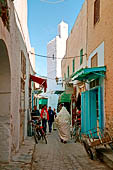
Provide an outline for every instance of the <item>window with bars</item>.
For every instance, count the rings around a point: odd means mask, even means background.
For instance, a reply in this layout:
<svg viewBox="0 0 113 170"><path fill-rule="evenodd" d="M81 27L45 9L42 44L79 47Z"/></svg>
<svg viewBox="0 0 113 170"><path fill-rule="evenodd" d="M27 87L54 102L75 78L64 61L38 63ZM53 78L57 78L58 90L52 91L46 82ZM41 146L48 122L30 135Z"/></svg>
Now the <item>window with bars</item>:
<svg viewBox="0 0 113 170"><path fill-rule="evenodd" d="M80 52L80 66L83 62L83 49L81 49Z"/></svg>
<svg viewBox="0 0 113 170"><path fill-rule="evenodd" d="M73 60L72 66L73 64L73 74L75 71L75 57Z"/></svg>
<svg viewBox="0 0 113 170"><path fill-rule="evenodd" d="M95 88L93 87L99 86L99 79L97 77L97 79L90 82L90 88Z"/></svg>
<svg viewBox="0 0 113 170"><path fill-rule="evenodd" d="M95 0L94 5L94 25L99 21L100 17L100 0Z"/></svg>
<svg viewBox="0 0 113 170"><path fill-rule="evenodd" d="M91 67L97 67L98 65L98 57L97 52L91 59Z"/></svg>

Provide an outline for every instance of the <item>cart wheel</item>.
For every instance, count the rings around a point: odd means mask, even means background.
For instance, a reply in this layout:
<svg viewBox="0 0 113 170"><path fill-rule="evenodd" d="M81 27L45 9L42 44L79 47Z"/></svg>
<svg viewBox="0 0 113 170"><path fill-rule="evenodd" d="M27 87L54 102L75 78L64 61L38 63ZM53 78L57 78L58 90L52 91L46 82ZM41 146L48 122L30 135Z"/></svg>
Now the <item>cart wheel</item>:
<svg viewBox="0 0 113 170"><path fill-rule="evenodd" d="M93 160L93 154L87 142L88 141L83 141L84 147L90 159Z"/></svg>

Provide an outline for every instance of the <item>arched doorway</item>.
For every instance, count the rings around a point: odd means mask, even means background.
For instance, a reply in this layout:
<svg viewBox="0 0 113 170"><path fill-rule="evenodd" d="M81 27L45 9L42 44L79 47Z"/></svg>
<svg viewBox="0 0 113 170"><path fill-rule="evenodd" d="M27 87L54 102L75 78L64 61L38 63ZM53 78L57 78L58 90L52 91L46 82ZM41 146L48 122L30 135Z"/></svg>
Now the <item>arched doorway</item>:
<svg viewBox="0 0 113 170"><path fill-rule="evenodd" d="M8 162L10 158L10 140L10 118L11 98L11 76L10 65L8 53L7 48L5 43L1 38L0 40L0 161L4 162Z"/></svg>

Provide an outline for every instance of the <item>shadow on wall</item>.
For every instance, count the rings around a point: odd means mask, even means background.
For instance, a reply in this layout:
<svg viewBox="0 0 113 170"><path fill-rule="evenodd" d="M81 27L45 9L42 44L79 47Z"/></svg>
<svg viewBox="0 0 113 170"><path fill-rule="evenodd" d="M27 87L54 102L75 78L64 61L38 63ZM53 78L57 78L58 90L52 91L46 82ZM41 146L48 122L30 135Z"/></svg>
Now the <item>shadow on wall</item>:
<svg viewBox="0 0 113 170"><path fill-rule="evenodd" d="M9 143L10 139L10 115L11 93L11 76L10 65L8 51L5 43L1 38L0 40L0 130L0 136L2 140L0 142L1 145L0 150L0 161L5 162L9 162L10 156L10 148L11 148Z"/></svg>

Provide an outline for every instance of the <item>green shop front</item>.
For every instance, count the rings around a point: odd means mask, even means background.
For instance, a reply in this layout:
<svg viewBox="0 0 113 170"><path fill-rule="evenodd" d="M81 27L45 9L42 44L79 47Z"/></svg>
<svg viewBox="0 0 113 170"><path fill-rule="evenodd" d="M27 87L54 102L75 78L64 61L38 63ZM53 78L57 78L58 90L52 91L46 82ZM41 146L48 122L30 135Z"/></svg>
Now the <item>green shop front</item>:
<svg viewBox="0 0 113 170"><path fill-rule="evenodd" d="M39 101L39 109L43 109L42 108L45 104L47 107L48 102L48 98L40 98Z"/></svg>
<svg viewBox="0 0 113 170"><path fill-rule="evenodd" d="M67 94L65 90L59 97L58 104L59 105L61 103L63 103L65 107L66 107L70 114L71 112L71 94Z"/></svg>
<svg viewBox="0 0 113 170"><path fill-rule="evenodd" d="M106 67L102 66L104 67L83 68L81 69L74 74L72 78L73 81L76 80L80 81L85 82L87 91L81 93L81 130L82 134L88 134L90 130L93 132L97 131L97 126L99 129L103 129L104 127L104 83L105 77ZM97 133L94 133L94 137L96 134Z"/></svg>

